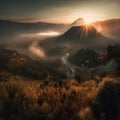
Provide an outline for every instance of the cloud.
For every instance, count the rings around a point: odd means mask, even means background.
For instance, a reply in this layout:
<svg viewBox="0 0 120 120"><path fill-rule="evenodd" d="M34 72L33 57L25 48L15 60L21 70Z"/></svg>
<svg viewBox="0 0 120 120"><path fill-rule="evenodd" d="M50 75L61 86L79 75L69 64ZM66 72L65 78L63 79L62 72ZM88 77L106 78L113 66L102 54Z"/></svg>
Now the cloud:
<svg viewBox="0 0 120 120"><path fill-rule="evenodd" d="M40 32L42 33L38 33L37 35L42 36L56 36L60 34L57 32Z"/></svg>
<svg viewBox="0 0 120 120"><path fill-rule="evenodd" d="M45 57L45 54L43 50L42 49L41 47L40 49L40 45L38 48L38 43L39 42L35 41L29 46L29 51L35 55L39 56L37 57L43 57L41 58Z"/></svg>

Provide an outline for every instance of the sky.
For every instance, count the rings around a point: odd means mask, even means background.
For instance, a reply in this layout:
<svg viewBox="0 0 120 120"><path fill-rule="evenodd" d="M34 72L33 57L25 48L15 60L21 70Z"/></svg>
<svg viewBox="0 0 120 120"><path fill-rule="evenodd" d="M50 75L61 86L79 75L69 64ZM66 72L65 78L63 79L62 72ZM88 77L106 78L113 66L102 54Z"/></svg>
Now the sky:
<svg viewBox="0 0 120 120"><path fill-rule="evenodd" d="M0 0L0 19L10 19L23 22L35 22L40 21L60 23L71 23L78 18L83 18L87 21L85 22L93 22L93 21L109 19L116 18L120 18L119 7L120 9L120 0Z"/></svg>

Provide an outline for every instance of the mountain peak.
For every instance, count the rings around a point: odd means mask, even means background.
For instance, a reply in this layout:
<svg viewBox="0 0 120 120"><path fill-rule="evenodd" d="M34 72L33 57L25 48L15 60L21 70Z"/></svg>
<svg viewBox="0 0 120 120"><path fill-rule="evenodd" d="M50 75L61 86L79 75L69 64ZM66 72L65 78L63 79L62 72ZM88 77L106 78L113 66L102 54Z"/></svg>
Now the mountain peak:
<svg viewBox="0 0 120 120"><path fill-rule="evenodd" d="M77 20L72 23L72 26L84 26L85 25L85 21L84 18L78 18Z"/></svg>
<svg viewBox="0 0 120 120"><path fill-rule="evenodd" d="M73 40L78 40L85 41L86 39L86 41L95 39L96 35L98 35L96 30L92 25L86 26L82 24L81 26L76 26L78 25L74 26L73 26L61 36L66 39L72 40L75 41Z"/></svg>

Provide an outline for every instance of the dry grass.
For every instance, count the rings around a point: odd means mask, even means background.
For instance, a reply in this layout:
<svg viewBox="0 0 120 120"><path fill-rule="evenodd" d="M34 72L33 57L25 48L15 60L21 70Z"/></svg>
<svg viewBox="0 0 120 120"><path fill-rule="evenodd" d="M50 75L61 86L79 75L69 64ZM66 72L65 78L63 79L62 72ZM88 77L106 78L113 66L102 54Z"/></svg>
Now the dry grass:
<svg viewBox="0 0 120 120"><path fill-rule="evenodd" d="M64 81L57 82L53 81L31 80L29 80L25 78L17 76L9 75L7 72L3 75L1 76L0 89L1 87L0 94L0 120L99 120L97 119L102 120L107 120L106 111L102 111L102 104L100 100L102 97L97 93L102 93L99 91L106 91L105 86L107 82L112 84L113 86L116 85L120 85L119 78L104 78L100 81L91 80L81 83L77 82L76 80ZM117 90L113 91L117 95L118 88ZM6 74L7 77L5 79L5 74ZM120 102L116 102L117 105ZM4 80L1 79L4 77ZM107 96L107 91L106 94Z"/></svg>

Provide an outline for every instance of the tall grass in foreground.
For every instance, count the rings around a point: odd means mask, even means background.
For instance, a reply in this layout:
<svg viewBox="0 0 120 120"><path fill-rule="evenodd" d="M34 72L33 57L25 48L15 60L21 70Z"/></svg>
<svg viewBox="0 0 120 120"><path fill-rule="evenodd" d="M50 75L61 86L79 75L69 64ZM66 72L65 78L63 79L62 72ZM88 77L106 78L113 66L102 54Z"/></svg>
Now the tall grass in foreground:
<svg viewBox="0 0 120 120"><path fill-rule="evenodd" d="M99 81L94 80L90 80L85 82L79 83L79 82L75 80L65 81L57 81L59 82L51 81L45 81L39 80L33 81L17 76L10 75L6 72L5 75L1 76L0 80L0 120L119 120L120 118L119 114L120 112L120 85L119 78L104 78Z"/></svg>

